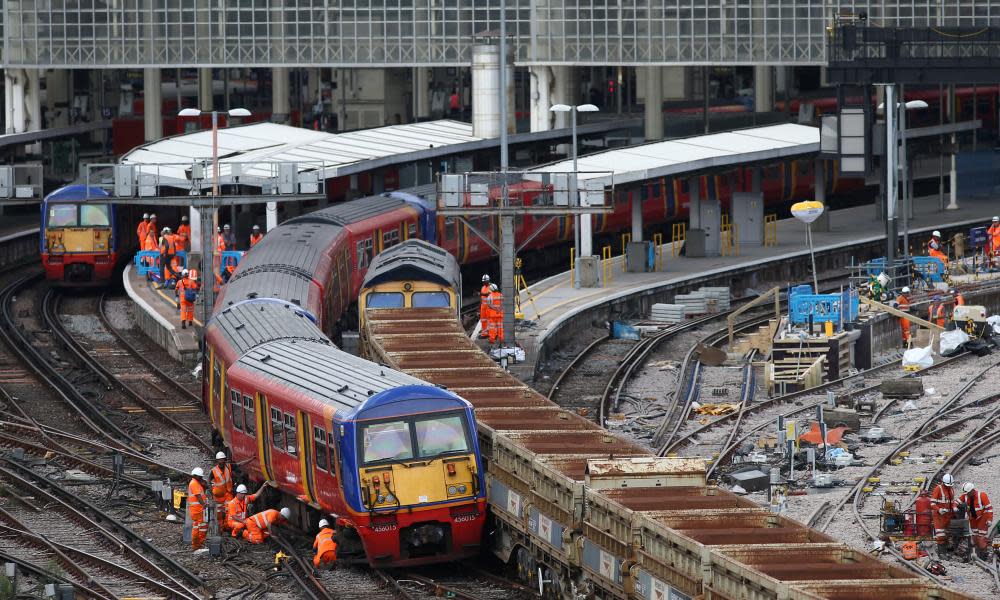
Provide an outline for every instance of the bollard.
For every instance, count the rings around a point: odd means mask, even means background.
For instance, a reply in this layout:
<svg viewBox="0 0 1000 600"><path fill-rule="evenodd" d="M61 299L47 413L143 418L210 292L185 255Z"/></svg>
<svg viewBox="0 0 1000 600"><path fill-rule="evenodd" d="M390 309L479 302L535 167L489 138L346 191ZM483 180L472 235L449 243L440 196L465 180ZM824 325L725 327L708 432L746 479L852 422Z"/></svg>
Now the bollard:
<svg viewBox="0 0 1000 600"><path fill-rule="evenodd" d="M222 537L218 535L207 536L206 543L209 551L209 555L213 557L219 557L222 553Z"/></svg>
<svg viewBox="0 0 1000 600"><path fill-rule="evenodd" d="M56 588L55 584L49 583L44 585L44 597L49 598L54 598L56 594Z"/></svg>
<svg viewBox="0 0 1000 600"><path fill-rule="evenodd" d="M75 600L75 588L72 584L60 583L57 588L58 591L56 596L58 600Z"/></svg>
<svg viewBox="0 0 1000 600"><path fill-rule="evenodd" d="M836 408L836 394L831 390L827 390L827 405L831 408Z"/></svg>

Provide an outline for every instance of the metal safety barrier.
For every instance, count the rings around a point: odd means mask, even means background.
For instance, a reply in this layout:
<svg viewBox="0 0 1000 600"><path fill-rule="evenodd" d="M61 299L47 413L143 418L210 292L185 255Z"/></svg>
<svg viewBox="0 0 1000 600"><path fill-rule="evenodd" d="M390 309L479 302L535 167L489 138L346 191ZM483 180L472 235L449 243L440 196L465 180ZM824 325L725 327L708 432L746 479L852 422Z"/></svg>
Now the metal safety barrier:
<svg viewBox="0 0 1000 600"><path fill-rule="evenodd" d="M764 216L764 241L763 245L766 247L777 245L777 214L770 214Z"/></svg>
<svg viewBox="0 0 1000 600"><path fill-rule="evenodd" d="M602 247L602 287L605 287L611 283L613 278L613 262L612 249L610 245Z"/></svg>
<svg viewBox="0 0 1000 600"><path fill-rule="evenodd" d="M622 270L624 273L627 269L627 261L626 254L628 245L631 241L631 233L622 233L621 236L621 247L622 249L621 254L623 258L622 265Z"/></svg>
<svg viewBox="0 0 1000 600"><path fill-rule="evenodd" d="M569 282L571 286L575 284L575 247L571 247L569 255L570 256L569 265L569 276L570 280Z"/></svg>
<svg viewBox="0 0 1000 600"><path fill-rule="evenodd" d="M935 283L944 281L944 276L946 273L946 268L943 261L937 257L927 256L911 256L913 270L921 275L927 281Z"/></svg>
<svg viewBox="0 0 1000 600"><path fill-rule="evenodd" d="M849 289L841 293L823 294L813 294L810 286L801 286L791 289L789 307L789 315L793 323L806 323L811 320L816 323L827 322L841 324L855 320L858 316L859 304L859 297L857 291Z"/></svg>
<svg viewBox="0 0 1000 600"><path fill-rule="evenodd" d="M223 251L220 259L219 274L220 277L225 277L227 271L232 272L238 265L245 252L240 251Z"/></svg>
<svg viewBox="0 0 1000 600"><path fill-rule="evenodd" d="M659 271L662 269L663 261L663 233L655 233L653 236L653 250L654 254L653 271Z"/></svg>
<svg viewBox="0 0 1000 600"><path fill-rule="evenodd" d="M159 259L160 255L158 251L138 251L134 258L134 266L138 275L144 277L151 273L159 273Z"/></svg>
<svg viewBox="0 0 1000 600"><path fill-rule="evenodd" d="M683 222L679 223L673 223L671 227L671 246L672 256L678 256L680 252L680 246L678 242L682 243L686 241L686 223Z"/></svg>
<svg viewBox="0 0 1000 600"><path fill-rule="evenodd" d="M726 223L720 228L720 255L725 256L739 256L739 247L738 224Z"/></svg>

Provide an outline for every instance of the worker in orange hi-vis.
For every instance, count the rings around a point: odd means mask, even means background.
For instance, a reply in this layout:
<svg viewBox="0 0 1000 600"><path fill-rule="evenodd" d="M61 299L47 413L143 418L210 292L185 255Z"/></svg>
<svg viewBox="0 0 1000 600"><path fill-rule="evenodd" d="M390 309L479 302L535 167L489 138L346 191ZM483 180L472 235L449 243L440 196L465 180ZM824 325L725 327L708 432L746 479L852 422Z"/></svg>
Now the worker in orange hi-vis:
<svg viewBox="0 0 1000 600"><path fill-rule="evenodd" d="M174 270L172 262L176 255L176 239L169 227L164 227L161 231L161 236L159 242L161 279L165 285L167 281L177 276L176 272L167 273Z"/></svg>
<svg viewBox="0 0 1000 600"><path fill-rule="evenodd" d="M178 281L175 288L179 303L180 317L183 330L189 325L193 326L195 304L199 287L197 271L184 269L182 272L182 276ZM229 474L231 492L231 470ZM213 485L213 496L214 494L214 483Z"/></svg>
<svg viewBox="0 0 1000 600"><path fill-rule="evenodd" d="M245 525L247 514L248 503L257 500L260 496L264 488L268 484L264 483L253 495L248 495L246 485L240 484L236 489L235 497L228 501L225 506L225 515L226 519L223 529L231 532L232 537L240 537Z"/></svg>
<svg viewBox="0 0 1000 600"><path fill-rule="evenodd" d="M990 226L987 231L987 239L984 247L990 259L1000 253L1000 216L994 216Z"/></svg>
<svg viewBox="0 0 1000 600"><path fill-rule="evenodd" d="M898 310L906 313L910 313L910 302L907 294L910 294L910 287L904 286L897 298L897 304ZM904 348L908 348L911 338L911 322L907 319L900 316L900 321L902 340Z"/></svg>
<svg viewBox="0 0 1000 600"><path fill-rule="evenodd" d="M186 252L190 251L191 235L191 230L188 222L188 218L186 215L181 217L181 223L178 227L176 233L178 237L178 249Z"/></svg>
<svg viewBox="0 0 1000 600"><path fill-rule="evenodd" d="M940 259L947 268L948 264L948 260L947 255L943 252L944 248L943 242L941 240L941 232L936 230L932 232L932 237L927 243L928 255Z"/></svg>
<svg viewBox="0 0 1000 600"><path fill-rule="evenodd" d="M502 294L494 283L489 286L491 290L489 297L490 313L488 338L491 344L503 339L503 306L502 308L503 299Z"/></svg>
<svg viewBox="0 0 1000 600"><path fill-rule="evenodd" d="M972 482L966 482L963 486L963 493L957 502L965 505L974 543L981 558L985 558L983 554L988 546L988 535L991 528L993 517L993 507L987 494L983 491L977 490Z"/></svg>
<svg viewBox="0 0 1000 600"><path fill-rule="evenodd" d="M207 504L207 499L205 491L204 472L201 467L195 467L191 472L191 479L188 485L187 496L187 508L192 526L192 535L191 539L192 549L196 551L202 548L208 529L208 525L205 516L205 508Z"/></svg>
<svg viewBox="0 0 1000 600"><path fill-rule="evenodd" d="M148 213L144 213L140 222L137 227L137 238L138 236L140 250L142 250L148 232L150 227L150 224L149 220L150 216Z"/></svg>
<svg viewBox="0 0 1000 600"><path fill-rule="evenodd" d="M932 516L935 540L938 546L945 546L947 542L947 534L948 526L953 518L955 505L954 478L950 473L944 473L941 482L936 485L932 492L931 499L933 510Z"/></svg>
<svg viewBox="0 0 1000 600"><path fill-rule="evenodd" d="M263 237L263 233L261 233L260 228L257 224L252 227L252 232L249 239L249 247L251 248L261 241Z"/></svg>
<svg viewBox="0 0 1000 600"><path fill-rule="evenodd" d="M480 297L481 301L480 308L480 329L479 338L488 338L490 308L489 303L489 296L491 291L490 286L490 278L488 274L482 275L482 286L480 292Z"/></svg>
<svg viewBox="0 0 1000 600"><path fill-rule="evenodd" d="M219 451L216 455L216 463L211 470L209 482L211 486L213 497L216 503L220 507L226 505L233 497L232 469L229 463L225 452ZM226 517L221 511L217 515L220 525L224 525Z"/></svg>
<svg viewBox="0 0 1000 600"><path fill-rule="evenodd" d="M254 544L261 544L270 536L271 528L276 524L283 524L287 522L291 515L290 509L284 506L280 511L273 509L268 509L258 513L246 519L245 524L245 528L242 533L243 538Z"/></svg>
<svg viewBox="0 0 1000 600"><path fill-rule="evenodd" d="M315 552L313 563L316 568L330 568L334 566L336 562L336 551L337 545L333 538L334 532L329 523L325 518L320 520L318 525L320 529L315 538L313 546Z"/></svg>
<svg viewBox="0 0 1000 600"><path fill-rule="evenodd" d="M229 224L223 225L223 232L222 234L225 246L224 250L231 251L236 250L235 238L232 232Z"/></svg>
<svg viewBox="0 0 1000 600"><path fill-rule="evenodd" d="M216 245L216 252L220 254L227 249L226 245L226 241L223 235L221 226L217 228Z"/></svg>

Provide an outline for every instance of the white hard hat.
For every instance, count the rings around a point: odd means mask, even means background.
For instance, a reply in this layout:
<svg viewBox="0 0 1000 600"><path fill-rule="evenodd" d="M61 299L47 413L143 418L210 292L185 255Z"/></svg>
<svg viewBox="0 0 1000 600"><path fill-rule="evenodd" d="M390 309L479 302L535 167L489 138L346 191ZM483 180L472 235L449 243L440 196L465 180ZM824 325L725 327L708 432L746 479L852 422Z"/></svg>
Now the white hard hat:
<svg viewBox="0 0 1000 600"><path fill-rule="evenodd" d="M225 224L223 228L224 230L228 230L230 229L230 225L229 224Z"/></svg>
<svg viewBox="0 0 1000 600"><path fill-rule="evenodd" d="M258 225L254 225L252 228L252 230L257 231L259 231L260 227Z"/></svg>
<svg viewBox="0 0 1000 600"><path fill-rule="evenodd" d="M941 235L940 231L936 230L935 229L932 233L932 236L936 237L940 237Z"/></svg>
<svg viewBox="0 0 1000 600"><path fill-rule="evenodd" d="M181 217L181 221L183 222L187 222L188 221L188 217L186 215L182 215Z"/></svg>
<svg viewBox="0 0 1000 600"><path fill-rule="evenodd" d="M963 486L963 492L967 493L972 491L974 488L974 486L972 482L966 482Z"/></svg>
<svg viewBox="0 0 1000 600"><path fill-rule="evenodd" d="M287 507L282 507L280 511L281 516L287 519L291 517L291 512L289 508Z"/></svg>
<svg viewBox="0 0 1000 600"><path fill-rule="evenodd" d="M904 286L901 291L903 293L910 293L911 290L910 289L908 286Z"/></svg>
<svg viewBox="0 0 1000 600"><path fill-rule="evenodd" d="M155 213L150 213L149 216L150 219L155 219L156 217Z"/></svg>
<svg viewBox="0 0 1000 600"><path fill-rule="evenodd" d="M187 275L189 272L190 271L186 268L182 269L182 276L187 276ZM218 459L218 456L217 457Z"/></svg>
<svg viewBox="0 0 1000 600"><path fill-rule="evenodd" d="M191 475L195 477L202 477L204 476L204 472L202 468L200 467L196 467L191 470Z"/></svg>
<svg viewBox="0 0 1000 600"><path fill-rule="evenodd" d="M997 222L1000 221L1000 216L993 216L992 219L993 222Z"/></svg>
<svg viewBox="0 0 1000 600"><path fill-rule="evenodd" d="M142 218L145 219L149 219L150 216L149 213L144 213Z"/></svg>
<svg viewBox="0 0 1000 600"><path fill-rule="evenodd" d="M495 284L491 284L490 287L491 291L498 291L498 289L496 285Z"/></svg>
<svg viewBox="0 0 1000 600"><path fill-rule="evenodd" d="M942 478L942 483L947 486L951 487L952 486L954 482L954 478L953 477L950 473L946 473Z"/></svg>
<svg viewBox="0 0 1000 600"><path fill-rule="evenodd" d="M482 281L485 282L491 281L490 280L490 278L488 274L484 274L482 277Z"/></svg>
<svg viewBox="0 0 1000 600"><path fill-rule="evenodd" d="M192 272L190 275L190 279L197 282L198 276L196 272Z"/></svg>
<svg viewBox="0 0 1000 600"><path fill-rule="evenodd" d="M329 526L329 522L324 518L319 521L318 526L321 528L327 527Z"/></svg>
<svg viewBox="0 0 1000 600"><path fill-rule="evenodd" d="M163 227L161 231L161 233L167 233L171 232L171 229L168 227Z"/></svg>
<svg viewBox="0 0 1000 600"><path fill-rule="evenodd" d="M236 493L247 493L247 489L245 485L243 484L239 484L236 489Z"/></svg>
<svg viewBox="0 0 1000 600"><path fill-rule="evenodd" d="M226 459L226 453L222 451L218 451L215 456L216 460ZM185 268L185 272L187 271Z"/></svg>

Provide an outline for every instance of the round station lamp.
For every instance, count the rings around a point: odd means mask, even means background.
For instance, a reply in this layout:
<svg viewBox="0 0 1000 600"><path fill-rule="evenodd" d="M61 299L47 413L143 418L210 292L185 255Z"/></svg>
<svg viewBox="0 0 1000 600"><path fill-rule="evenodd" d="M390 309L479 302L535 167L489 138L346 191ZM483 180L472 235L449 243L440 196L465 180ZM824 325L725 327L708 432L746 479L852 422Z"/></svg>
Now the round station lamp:
<svg viewBox="0 0 1000 600"><path fill-rule="evenodd" d="M792 205L791 210L793 216L797 219L806 224L807 236L809 247L812 267L814 286L814 293L819 294L818 282L813 244L811 234L811 224L823 214L825 207L821 202L813 200L811 201L803 201Z"/></svg>

